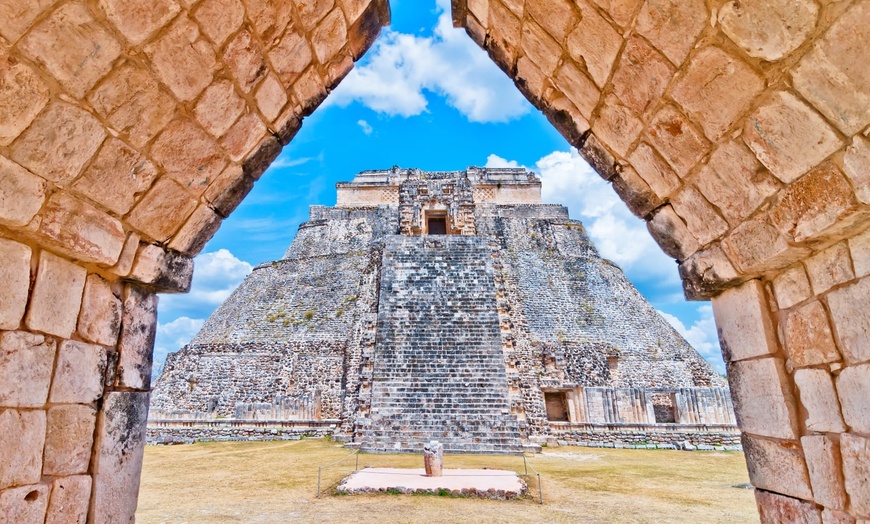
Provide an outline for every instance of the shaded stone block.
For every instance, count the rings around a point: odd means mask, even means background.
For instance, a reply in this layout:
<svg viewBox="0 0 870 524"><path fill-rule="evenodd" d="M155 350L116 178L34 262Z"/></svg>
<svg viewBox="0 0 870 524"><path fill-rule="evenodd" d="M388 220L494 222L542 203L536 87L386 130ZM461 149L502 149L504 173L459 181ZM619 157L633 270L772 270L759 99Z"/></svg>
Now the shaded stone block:
<svg viewBox="0 0 870 524"><path fill-rule="evenodd" d="M19 487L6 490L0 493L0 522L4 522L20 524L41 524L45 521L51 487L49 484L42 483L33 485Z"/></svg>
<svg viewBox="0 0 870 524"><path fill-rule="evenodd" d="M794 379L797 386L801 403L808 415L805 421L806 430L820 432L841 432L845 431L839 403L831 374L825 369L799 369L794 372Z"/></svg>
<svg viewBox="0 0 870 524"><path fill-rule="evenodd" d="M815 502L832 509L841 510L845 509L846 500L841 469L841 462L838 441L828 436L819 435L815 436L805 436L800 439L805 454Z"/></svg>
<svg viewBox="0 0 870 524"><path fill-rule="evenodd" d="M800 446L795 442L757 439L744 434L742 440L751 482L757 488L807 500L812 500L812 493L805 461Z"/></svg>
<svg viewBox="0 0 870 524"><path fill-rule="evenodd" d="M821 303L815 300L790 312L785 322L784 331L784 344L788 353L791 366L797 368L839 361L841 357L834 341L832 332L829 326L827 315Z"/></svg>
<svg viewBox="0 0 870 524"><path fill-rule="evenodd" d="M31 68L11 57L7 56L5 52L0 52L0 145L9 145L21 132L25 130L48 102L48 89ZM0 6L0 12L4 9L10 9L11 6ZM4 28L0 28L1 35Z"/></svg>
<svg viewBox="0 0 870 524"><path fill-rule="evenodd" d="M53 403L61 404L66 403L90 404L98 400L103 395L103 384L107 366L107 354L105 349L99 346L70 340L66 340L61 343L58 349L57 363L49 399Z"/></svg>
<svg viewBox="0 0 870 524"><path fill-rule="evenodd" d="M198 26L185 16L180 16L172 25L169 30L164 32L160 38L145 46L145 51L154 65L154 69L164 83L180 101L189 101L194 99L211 83L217 64L213 47L208 41L201 37Z"/></svg>
<svg viewBox="0 0 870 524"><path fill-rule="evenodd" d="M0 304L0 329L13 330L19 328L27 304L30 285L31 257L31 247L6 239L0 238L0 289L3 289L3 300Z"/></svg>
<svg viewBox="0 0 870 524"><path fill-rule="evenodd" d="M120 354L118 382L120 386L141 390L146 390L150 388L153 347L156 331L158 298L156 294L146 292L134 286L127 286L125 290L124 308L121 335L119 343L119 350Z"/></svg>
<svg viewBox="0 0 870 524"><path fill-rule="evenodd" d="M870 439L844 432L840 437L840 447L843 463L844 484L851 504L851 510L859 515L870 515Z"/></svg>
<svg viewBox="0 0 870 524"><path fill-rule="evenodd" d="M148 189L157 175L157 169L153 163L123 142L114 138L109 138L104 143L96 157L85 170L82 176L71 185L73 189L105 207L118 215L124 215L131 209L138 195Z"/></svg>
<svg viewBox="0 0 870 524"><path fill-rule="evenodd" d="M719 10L718 19L723 31L750 56L769 61L779 60L802 44L815 27L818 15L818 6L810 0L802 0L796 1L788 0L756 1L728 1Z"/></svg>
<svg viewBox="0 0 870 524"><path fill-rule="evenodd" d="M772 281L778 307L781 309L786 309L811 297L812 293L806 272L802 264L795 264L781 273Z"/></svg>
<svg viewBox="0 0 870 524"><path fill-rule="evenodd" d="M45 524L86 524L91 491L92 480L89 475L81 475L53 479L51 486L51 494Z"/></svg>
<svg viewBox="0 0 870 524"><path fill-rule="evenodd" d="M4 458L0 463L0 490L9 487L35 483L40 480L42 469L43 451L46 427L46 411L19 411L12 409L0 409L0 452Z"/></svg>
<svg viewBox="0 0 870 524"><path fill-rule="evenodd" d="M848 362L855 363L870 360L870 320L864 312L870 311L870 278L865 278L856 283L833 291L828 296L828 303L833 324L838 336L839 348Z"/></svg>
<svg viewBox="0 0 870 524"><path fill-rule="evenodd" d="M732 362L728 369L734 408L740 428L746 433L784 439L798 439L797 418L797 406L790 390L790 385L785 367L781 360L773 358ZM758 488L764 486L754 483Z"/></svg>
<svg viewBox="0 0 870 524"><path fill-rule="evenodd" d="M135 45L140 44L159 29L169 22L182 8L173 0L100 0L100 4L110 21L116 26L129 42Z"/></svg>
<svg viewBox="0 0 870 524"><path fill-rule="evenodd" d="M820 511L813 505L804 501L757 489L755 493L761 524L779 524L783 523L804 524L821 524Z"/></svg>
<svg viewBox="0 0 870 524"><path fill-rule="evenodd" d="M64 338L70 338L75 329L80 307L87 272L84 268L43 250L40 256L39 265L29 307L25 320L28 328L35 331L40 331Z"/></svg>
<svg viewBox="0 0 870 524"><path fill-rule="evenodd" d="M43 475L63 476L87 473L91 457L95 424L97 413L93 407L86 405L61 405L51 407L48 411L46 425L46 432L43 471Z"/></svg>
<svg viewBox="0 0 870 524"><path fill-rule="evenodd" d="M644 36L677 66L681 65L694 45L697 38L709 19L709 15L705 3L700 0L683 1L671 0L649 0L644 3L636 20L636 31Z"/></svg>
<svg viewBox="0 0 870 524"><path fill-rule="evenodd" d="M837 388L845 422L854 431L864 433L870 433L870 364L850 365L842 370L837 379Z"/></svg>
<svg viewBox="0 0 870 524"><path fill-rule="evenodd" d="M712 304L723 354L726 362L734 362L753 357L771 354L777 352L776 334L766 306L767 302L763 287L758 280L751 280L743 284L725 291L714 299Z"/></svg>
<svg viewBox="0 0 870 524"><path fill-rule="evenodd" d="M0 334L0 406L39 408L46 403L54 365L56 345L54 341L43 336L22 331L10 331Z"/></svg>

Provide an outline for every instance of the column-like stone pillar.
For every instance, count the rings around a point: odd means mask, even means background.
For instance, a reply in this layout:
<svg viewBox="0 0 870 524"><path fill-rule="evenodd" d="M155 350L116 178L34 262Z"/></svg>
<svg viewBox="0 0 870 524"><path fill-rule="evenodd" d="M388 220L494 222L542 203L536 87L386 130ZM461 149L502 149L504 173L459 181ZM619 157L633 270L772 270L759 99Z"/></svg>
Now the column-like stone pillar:
<svg viewBox="0 0 870 524"><path fill-rule="evenodd" d="M434 477L438 477L442 476L443 470L443 446L440 442L434 441L430 441L429 443L424 445L424 464L426 476Z"/></svg>

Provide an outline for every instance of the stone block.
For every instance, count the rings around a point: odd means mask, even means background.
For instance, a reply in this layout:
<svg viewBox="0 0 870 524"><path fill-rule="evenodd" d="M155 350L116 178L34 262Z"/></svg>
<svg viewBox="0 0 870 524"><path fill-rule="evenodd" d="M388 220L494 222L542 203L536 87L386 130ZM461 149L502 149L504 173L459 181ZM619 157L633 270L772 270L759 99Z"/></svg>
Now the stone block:
<svg viewBox="0 0 870 524"><path fill-rule="evenodd" d="M807 415L805 425L808 431L823 432L841 432L845 431L839 404L831 375L826 369L799 369L794 372L795 382L798 388L801 405L805 408Z"/></svg>
<svg viewBox="0 0 870 524"><path fill-rule="evenodd" d="M62 6L40 23L21 40L19 47L22 51L44 64L46 69L68 90L76 97L81 98L93 85L110 71L114 60L121 54L122 48L102 24L95 20L83 2L70 2Z"/></svg>
<svg viewBox="0 0 870 524"><path fill-rule="evenodd" d="M51 494L45 524L86 524L91 492L92 478L86 475L55 478L51 485Z"/></svg>
<svg viewBox="0 0 870 524"><path fill-rule="evenodd" d="M128 278L143 284L160 292L189 292L193 271L193 263L192 259L176 252L168 251L159 245L145 244L140 247L135 264Z"/></svg>
<svg viewBox="0 0 870 524"><path fill-rule="evenodd" d="M625 27L630 24L643 0L594 0L596 4L608 12L612 19L620 26Z"/></svg>
<svg viewBox="0 0 870 524"><path fill-rule="evenodd" d="M128 218L128 223L150 237L161 242L168 240L196 208L197 202L184 188L170 178L164 176L158 179L152 188L140 201Z"/></svg>
<svg viewBox="0 0 870 524"><path fill-rule="evenodd" d="M715 46L704 48L693 56L684 75L676 83L671 96L684 109L691 119L700 125L708 139L715 141L722 137L748 108L750 103L765 87L765 80L743 61Z"/></svg>
<svg viewBox="0 0 870 524"><path fill-rule="evenodd" d="M643 39L635 35L629 38L626 43L612 80L613 91L626 105L634 110L637 114L645 116L661 98L666 88L674 76L676 71L671 62Z"/></svg>
<svg viewBox="0 0 870 524"><path fill-rule="evenodd" d="M870 228L868 230L853 237L848 240L848 244L855 274L856 277L860 278L870 274Z"/></svg>
<svg viewBox="0 0 870 524"><path fill-rule="evenodd" d="M40 254L38 270L26 318L26 325L30 330L43 332L63 338L70 338L74 332L80 308L87 271L82 267L45 251Z"/></svg>
<svg viewBox="0 0 870 524"><path fill-rule="evenodd" d="M20 133L26 129L47 103L49 98L49 93L48 89L31 68L0 51L0 147L10 144ZM5 8L0 5L0 12Z"/></svg>
<svg viewBox="0 0 870 524"><path fill-rule="evenodd" d="M269 53L269 59L275 72L285 85L292 84L311 63L313 54L308 39L301 33L291 26L281 39Z"/></svg>
<svg viewBox="0 0 870 524"><path fill-rule="evenodd" d="M855 278L852 268L848 246L845 242L840 242L806 260L805 262L814 294L819 295L836 285Z"/></svg>
<svg viewBox="0 0 870 524"><path fill-rule="evenodd" d="M80 316L78 322L78 332L81 337L89 341L106 346L114 346L117 340L120 324L121 303L112 291L110 285L98 275L92 274L87 277Z"/></svg>
<svg viewBox="0 0 870 524"><path fill-rule="evenodd" d="M700 248L698 241L691 233L683 220L669 204L660 208L647 224L648 229L653 238L667 255L679 261L684 260Z"/></svg>
<svg viewBox="0 0 870 524"><path fill-rule="evenodd" d="M27 304L30 285L31 259L31 250L28 246L6 239L0 238L0 289L3 289L3 300L0 304L0 330L13 330L19 328Z"/></svg>
<svg viewBox="0 0 870 524"><path fill-rule="evenodd" d="M806 175L782 191L778 202L771 208L771 218L773 222L787 238L799 242L838 232L851 223L846 219L851 218L858 210L850 185L834 162L826 162L813 169Z"/></svg>
<svg viewBox="0 0 870 524"><path fill-rule="evenodd" d="M848 514L842 511L833 510L825 507L822 512L822 524L856 524L855 518ZM861 523L864 524L865 520Z"/></svg>
<svg viewBox="0 0 870 524"><path fill-rule="evenodd" d="M150 71L128 62L115 69L88 97L95 110L108 121L113 128L121 132L126 132L130 143L140 149L171 121L176 110L176 104L170 95L162 91L155 79L151 77Z"/></svg>
<svg viewBox="0 0 870 524"><path fill-rule="evenodd" d="M0 156L0 224L8 226L17 227L26 225L37 214L45 199L46 185L43 179L34 175L12 161Z"/></svg>
<svg viewBox="0 0 870 524"><path fill-rule="evenodd" d="M786 309L809 298L812 294L808 278L802 264L795 264L781 273L772 281L777 304L780 309Z"/></svg>
<svg viewBox="0 0 870 524"><path fill-rule="evenodd" d="M120 360L119 365L119 386L139 390L148 390L150 386L154 339L156 334L158 296L142 290L129 284L125 290L124 310L121 335L119 343Z"/></svg>
<svg viewBox="0 0 870 524"><path fill-rule="evenodd" d="M158 30L169 22L182 8L173 0L100 0L100 5L110 20L131 44L138 45L142 43Z"/></svg>
<svg viewBox="0 0 870 524"><path fill-rule="evenodd" d="M205 245L217 231L221 224L221 218L207 205L201 204L197 208L174 237L169 245L169 249L189 255L194 256L200 252Z"/></svg>
<svg viewBox="0 0 870 524"><path fill-rule="evenodd" d="M194 196L202 194L210 183L220 174L227 164L227 158L215 140L207 134L191 120L182 117L169 125L156 140L151 148L152 156L164 169L166 173L184 187Z"/></svg>
<svg viewBox="0 0 870 524"><path fill-rule="evenodd" d="M630 167L625 167L617 176L612 179L612 186L621 199L636 216L643 218L656 208L660 206L662 201L652 190L648 184L640 177L634 169Z"/></svg>
<svg viewBox="0 0 870 524"><path fill-rule="evenodd" d="M64 102L53 102L36 119L29 129L15 141L11 147L11 159L42 177L62 185L66 184L77 176L86 162L94 155L105 137L105 131L99 121L89 113Z"/></svg>
<svg viewBox="0 0 870 524"><path fill-rule="evenodd" d="M849 433L845 433L840 436L840 450L843 462L843 469L845 489L850 498L852 512L862 516L870 516L870 439Z"/></svg>
<svg viewBox="0 0 870 524"><path fill-rule="evenodd" d="M731 283L738 278L738 274L720 246L715 245L707 249L698 251L683 262L679 268L680 277L683 281L684 292L687 300L693 300L710 299L727 289L731 287Z"/></svg>
<svg viewBox="0 0 870 524"><path fill-rule="evenodd" d="M128 234L128 235L118 261L111 269L113 273L119 276L126 276L131 270L139 244L139 235L132 232Z"/></svg>
<svg viewBox="0 0 870 524"><path fill-rule="evenodd" d="M105 349L99 346L76 341L66 340L61 343L58 350L58 357L49 399L52 404L90 404L97 401L103 395L103 384L107 366L107 353Z"/></svg>
<svg viewBox="0 0 870 524"><path fill-rule="evenodd" d="M216 47L222 46L228 37L236 31L244 23L245 8L240 0L203 0L196 8L194 16L203 31Z"/></svg>
<svg viewBox="0 0 870 524"><path fill-rule="evenodd" d="M4 458L0 463L0 489L38 482L41 477L43 454L46 426L46 415L44 411L19 411L12 409L0 409L0 453Z"/></svg>
<svg viewBox="0 0 870 524"><path fill-rule="evenodd" d="M7 331L0 334L0 406L34 408L43 406L47 400L54 365L56 345L54 341L43 336L22 331Z"/></svg>
<svg viewBox="0 0 870 524"><path fill-rule="evenodd" d="M197 25L185 16L181 16L156 40L145 47L145 51L154 65L154 69L164 83L181 102L194 100L212 82L213 74L217 67L214 50L211 44L201 36Z"/></svg>
<svg viewBox="0 0 870 524"><path fill-rule="evenodd" d="M281 152L283 146L275 135L268 134L255 149L253 153L244 160L242 167L245 174L255 180L259 179Z"/></svg>
<svg viewBox="0 0 870 524"><path fill-rule="evenodd" d="M219 138L225 134L245 109L245 101L236 94L232 82L225 80L221 80L208 87L200 98L195 108L195 115L204 128L214 136Z"/></svg>
<svg viewBox="0 0 870 524"><path fill-rule="evenodd" d="M814 300L789 312L784 324L784 345L788 354L790 365L795 368L807 367L839 361L841 357L837 349L824 307L819 301Z"/></svg>
<svg viewBox="0 0 870 524"><path fill-rule="evenodd" d="M528 2L525 6L526 13L542 27L558 42L563 42L571 28L576 27L578 17L571 4L566 0L552 0L550 1L536 1ZM497 21L493 21L493 25L497 25Z"/></svg>
<svg viewBox="0 0 870 524"><path fill-rule="evenodd" d="M604 17L598 14L596 10L584 2L577 2L581 12L581 19L567 38L567 49L572 58L579 63L584 63L591 77L600 88L604 87L612 69L615 60L623 44L623 38Z"/></svg>
<svg viewBox="0 0 870 524"><path fill-rule="evenodd" d="M598 103L600 96L600 92L592 81L582 73L582 71L571 61L565 60L555 76L554 83L555 87L565 95L580 111L584 118L590 121L592 113Z"/></svg>
<svg viewBox="0 0 870 524"><path fill-rule="evenodd" d="M761 284L758 280L751 280L743 284L725 291L712 300L712 305L722 350L726 362L734 362L753 357L774 354L777 350L776 336L768 308L768 302Z"/></svg>
<svg viewBox="0 0 870 524"><path fill-rule="evenodd" d="M743 140L772 174L785 183L793 182L842 146L841 141L829 124L819 115L791 93L782 91L776 93L752 114L747 119L744 127Z"/></svg>
<svg viewBox="0 0 870 524"><path fill-rule="evenodd" d="M789 244L777 228L772 225L768 215L757 215L736 227L722 242L726 252L737 268L744 273L756 275L766 271L776 270L789 265L808 256L812 252L807 248L795 247Z"/></svg>
<svg viewBox="0 0 870 524"><path fill-rule="evenodd" d="M821 524L820 510L812 504L804 501L761 490L756 490L755 495L761 524L781 524L785 523L796 524Z"/></svg>
<svg viewBox="0 0 870 524"><path fill-rule="evenodd" d="M320 20L330 12L334 5L334 0L313 0L309 1L299 0L293 0L296 6L305 29L309 30L315 27Z"/></svg>
<svg viewBox="0 0 870 524"><path fill-rule="evenodd" d="M287 94L281 83L274 74L270 74L261 83L256 92L255 99L262 115L265 117L268 122L273 122L277 119L288 100Z"/></svg>
<svg viewBox="0 0 870 524"><path fill-rule="evenodd" d="M743 434L741 438L747 464L750 480L755 487L802 499L812 500L812 492L810 486L806 464L800 447L796 442L759 439Z"/></svg>
<svg viewBox="0 0 870 524"><path fill-rule="evenodd" d="M118 215L124 215L132 208L137 195L147 190L157 175L157 169L153 163L123 142L111 137L104 143L96 157L84 171L83 175L72 184L73 189L105 207Z"/></svg>
<svg viewBox="0 0 870 524"><path fill-rule="evenodd" d="M489 38L487 50L495 63L505 71L509 71L516 58L517 50L520 44L520 32L522 23L515 14L500 1L492 0L489 4Z"/></svg>
<svg viewBox="0 0 870 524"><path fill-rule="evenodd" d="M680 191L671 197L671 204L678 215L684 219L689 230L701 245L706 245L722 235L728 230L728 224L705 199L698 190L688 184Z"/></svg>
<svg viewBox="0 0 870 524"><path fill-rule="evenodd" d="M339 59L333 62L327 66L326 86L329 91L334 90L338 85L350 72L353 68L354 65L353 58L347 55L340 55ZM279 117L278 122L283 123L284 121L282 117Z"/></svg>
<svg viewBox="0 0 870 524"><path fill-rule="evenodd" d="M56 0L35 0L31 2L22 3L18 0L0 0L0 19L3 21L0 25L0 36L8 40L13 43L21 37L44 10L51 6Z"/></svg>
<svg viewBox="0 0 870 524"><path fill-rule="evenodd" d="M561 58L562 50L561 46L537 24L530 20L523 25L521 40L521 46L523 50L523 55L533 63L544 75L552 75L556 68Z"/></svg>
<svg viewBox="0 0 870 524"><path fill-rule="evenodd" d="M856 196L860 202L865 204L870 203L870 141L860 136L855 135L852 139L851 145L847 147L843 162L845 175L847 175L855 189Z"/></svg>
<svg viewBox="0 0 870 524"><path fill-rule="evenodd" d="M48 200L42 211L30 224L45 244L52 246L62 253L79 260L109 266L116 263L120 255L126 237L121 221L81 199L64 192L56 192Z"/></svg>
<svg viewBox="0 0 870 524"><path fill-rule="evenodd" d="M795 69L792 75L795 88L846 135L852 135L864 128L870 121L870 76L862 65L870 59L870 51L860 43L870 38L870 30L866 22L870 14L870 7L864 1L853 5L834 22L824 35L804 57Z"/></svg>
<svg viewBox="0 0 870 524"><path fill-rule="evenodd" d="M309 67L293 85L291 89L293 95L301 107L303 116L310 115L316 108L326 97L326 88L322 80L315 67Z"/></svg>
<svg viewBox="0 0 870 524"><path fill-rule="evenodd" d="M225 218L233 211L252 188L254 182L251 177L246 176L241 167L232 163L205 192L204 197L208 202L210 202L219 215Z"/></svg>
<svg viewBox="0 0 870 524"><path fill-rule="evenodd" d="M632 166L660 199L665 199L680 186L680 180L676 173L672 170L668 163L657 154L654 149L645 142L641 142L628 158Z"/></svg>
<svg viewBox="0 0 870 524"><path fill-rule="evenodd" d="M767 1L754 0L746 2L733 0L725 3L719 10L718 19L723 31L750 56L772 62L782 58L802 44L814 29L818 15L818 6L812 0L781 0Z"/></svg>
<svg viewBox="0 0 870 524"><path fill-rule="evenodd" d="M372 2L360 17L349 28L347 32L347 44L345 48L349 54L340 55L331 61L332 65L344 60L344 56L349 56L355 61L360 59L371 47L379 35L382 27L390 24L389 10L384 8L386 4L378 2ZM473 24L471 27L473 35Z"/></svg>
<svg viewBox="0 0 870 524"><path fill-rule="evenodd" d="M864 278L857 283L831 292L828 296L828 304L833 324L837 333L840 349L847 361L851 363L856 363L870 360L870 318L867 318L866 312L870 309L870 278Z"/></svg>
<svg viewBox="0 0 870 524"><path fill-rule="evenodd" d="M685 177L694 166L706 155L710 148L710 144L702 134L695 130L691 121L674 107L670 105L663 108L656 114L649 127L646 134L648 141L668 162L680 177Z"/></svg>
<svg viewBox="0 0 870 524"><path fill-rule="evenodd" d="M89 405L60 405L49 408L47 416L43 474L53 476L63 476L87 473L90 462L97 411Z"/></svg>
<svg viewBox="0 0 870 524"><path fill-rule="evenodd" d="M331 11L317 26L311 33L311 40L314 50L315 55L321 64L325 64L331 61L343 47L347 40L347 26L341 9L336 8Z"/></svg>
<svg viewBox="0 0 870 524"><path fill-rule="evenodd" d="M636 21L636 31L644 36L674 64L679 67L686 58L709 19L709 15L705 3L701 0L680 1L676 0L647 0L641 9Z"/></svg>
<svg viewBox="0 0 870 524"><path fill-rule="evenodd" d="M870 433L870 364L850 365L841 372L837 379L837 388L845 422L854 431L864 433Z"/></svg>
<svg viewBox="0 0 870 524"><path fill-rule="evenodd" d="M228 153L231 159L236 162L244 160L260 142L266 134L268 130L266 126L256 113L249 113L242 116L232 127L221 140L221 144Z"/></svg>
<svg viewBox="0 0 870 524"><path fill-rule="evenodd" d="M547 78L527 56L522 56L517 59L516 74L514 78L514 83L522 94L537 107L543 105L545 85L547 82Z"/></svg>
<svg viewBox="0 0 870 524"><path fill-rule="evenodd" d="M46 483L34 484L36 485L23 486L7 490L0 493L0 522L19 524L44 524L51 486Z"/></svg>
<svg viewBox="0 0 870 524"><path fill-rule="evenodd" d="M601 108L598 118L593 121L592 128L596 135L615 152L622 156L626 156L631 146L637 139L644 127L643 123L631 109L623 105L616 96L611 94L607 96Z"/></svg>
<svg viewBox="0 0 870 524"><path fill-rule="evenodd" d="M785 439L798 439L797 418L797 406L791 391L790 381L782 360L774 358L763 358L729 363L729 378L735 413L740 427L744 432L762 436Z"/></svg>
<svg viewBox="0 0 870 524"><path fill-rule="evenodd" d="M243 92L248 93L259 80L267 71L263 57L263 51L260 45L249 31L242 29L226 47L224 54L224 61Z"/></svg>
<svg viewBox="0 0 870 524"><path fill-rule="evenodd" d="M96 454L93 466L93 492L92 517L94 522L107 523L127 523L133 521L136 510L145 440L145 435L149 394L144 392L124 392L110 392L106 397L101 415L98 420Z"/></svg>
<svg viewBox="0 0 870 524"><path fill-rule="evenodd" d="M805 455L815 502L832 509L843 510L846 504L838 442L828 435L802 436L801 442Z"/></svg>

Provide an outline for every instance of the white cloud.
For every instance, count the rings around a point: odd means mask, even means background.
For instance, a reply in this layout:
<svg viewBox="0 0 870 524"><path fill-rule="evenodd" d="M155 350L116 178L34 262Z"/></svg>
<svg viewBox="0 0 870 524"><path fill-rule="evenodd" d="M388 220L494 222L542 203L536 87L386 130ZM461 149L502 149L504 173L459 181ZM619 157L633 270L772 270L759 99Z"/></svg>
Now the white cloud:
<svg viewBox="0 0 870 524"><path fill-rule="evenodd" d="M191 318L183 316L164 324L158 322L154 351L154 363L153 376L159 374L162 368L168 353L175 352L188 343L198 332L202 327L204 319Z"/></svg>
<svg viewBox="0 0 870 524"><path fill-rule="evenodd" d="M696 308L700 318L688 327L678 318L662 311L657 311L708 361L718 373L725 373L725 365L722 359L716 326L711 305L705 304Z"/></svg>
<svg viewBox="0 0 870 524"><path fill-rule="evenodd" d="M372 127L366 120L360 119L357 123L360 127L364 134L369 135L371 135L373 131Z"/></svg>
<svg viewBox="0 0 870 524"><path fill-rule="evenodd" d="M167 315L184 313L208 316L215 307L221 304L252 270L251 264L237 258L227 249L221 249L215 252L203 253L196 257L194 261L194 274L189 294L165 295L161 297L160 312Z"/></svg>
<svg viewBox="0 0 870 524"><path fill-rule="evenodd" d="M407 117L426 112L428 103L426 96L427 91L444 97L449 105L457 109L472 122L505 122L530 112L531 107L508 78L467 35L464 30L452 27L449 5L439 0L438 10L440 14L432 37L423 37L386 30L366 57L367 63L353 69L330 96L325 104L335 103L343 108L355 100L378 112Z"/></svg>

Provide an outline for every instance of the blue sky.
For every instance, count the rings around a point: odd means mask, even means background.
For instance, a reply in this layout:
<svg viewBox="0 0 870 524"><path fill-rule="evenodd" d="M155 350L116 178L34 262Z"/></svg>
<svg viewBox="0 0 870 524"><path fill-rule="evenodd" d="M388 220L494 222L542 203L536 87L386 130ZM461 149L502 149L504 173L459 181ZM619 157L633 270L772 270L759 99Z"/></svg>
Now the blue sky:
<svg viewBox="0 0 870 524"><path fill-rule="evenodd" d="M451 26L448 1L431 2L431 9L420 9L420 0L392 0L392 24L317 112L304 120L301 130L197 258L192 290L188 295L162 295L154 364L162 363L167 353L177 351L194 336L204 321L258 263L280 259L301 223L307 219L309 204L334 205L336 182L350 180L358 171L396 166L435 170L460 170L470 166L524 166L541 175L544 201L566 205L572 218L581 220L604 257L614 260L648 299L718 371L724 372L710 303L684 301L675 262L662 253L650 237L643 222L631 215L609 186L595 174L540 113L527 103L511 82L462 31Z"/></svg>

